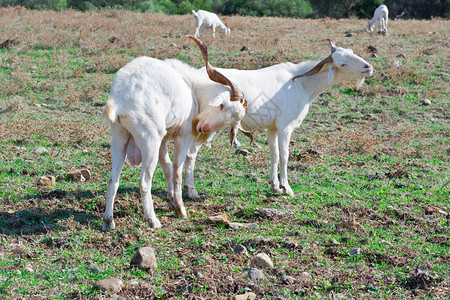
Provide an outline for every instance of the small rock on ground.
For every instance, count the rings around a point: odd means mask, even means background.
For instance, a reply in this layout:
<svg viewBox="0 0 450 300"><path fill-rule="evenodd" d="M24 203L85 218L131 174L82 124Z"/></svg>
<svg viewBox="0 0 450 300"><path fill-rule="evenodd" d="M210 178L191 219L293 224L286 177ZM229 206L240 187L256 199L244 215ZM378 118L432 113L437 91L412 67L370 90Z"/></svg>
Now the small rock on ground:
<svg viewBox="0 0 450 300"><path fill-rule="evenodd" d="M349 252L350 255L359 255L361 253L361 249L359 248L352 248L354 249L350 249Z"/></svg>
<svg viewBox="0 0 450 300"><path fill-rule="evenodd" d="M37 155L41 155L45 153L48 153L48 151L45 147L41 147L37 149L33 152Z"/></svg>
<svg viewBox="0 0 450 300"><path fill-rule="evenodd" d="M304 282L302 283L307 283L312 281L313 279L311 275L307 272L302 272L299 277L299 281Z"/></svg>
<svg viewBox="0 0 450 300"><path fill-rule="evenodd" d="M294 277L287 275L283 275L282 280L283 283L286 284L292 284L296 281Z"/></svg>
<svg viewBox="0 0 450 300"><path fill-rule="evenodd" d="M229 219L228 218L225 214L221 213L220 213L208 217L208 221L217 225L226 225L230 223Z"/></svg>
<svg viewBox="0 0 450 300"><path fill-rule="evenodd" d="M245 228L253 229L257 229L259 228L258 224L254 223L243 223L231 222L227 224L229 228L231 228L237 230Z"/></svg>
<svg viewBox="0 0 450 300"><path fill-rule="evenodd" d="M238 295L236 295L232 297L232 300L243 300L252 299L256 299L256 294L252 292L249 292L244 294Z"/></svg>
<svg viewBox="0 0 450 300"><path fill-rule="evenodd" d="M235 154L239 154L245 156L250 156L251 154L251 152L245 149L239 149L235 151Z"/></svg>
<svg viewBox="0 0 450 300"><path fill-rule="evenodd" d="M264 275L262 271L256 268L250 268L248 272L248 278L253 281L258 281L256 280L264 279Z"/></svg>
<svg viewBox="0 0 450 300"><path fill-rule="evenodd" d="M72 171L67 173L67 178L74 181L78 182L82 182L86 181L90 179L91 175L90 171L87 169L80 169L82 170L78 170Z"/></svg>
<svg viewBox="0 0 450 300"><path fill-rule="evenodd" d="M247 248L241 244L236 244L233 249L234 253L240 255L244 255L248 253Z"/></svg>
<svg viewBox="0 0 450 300"><path fill-rule="evenodd" d="M54 186L56 183L56 178L54 176L48 175L49 176L44 176L40 177L38 181L38 185L45 186Z"/></svg>
<svg viewBox="0 0 450 300"><path fill-rule="evenodd" d="M115 294L121 291L122 289L123 283L120 279L112 278L110 279L106 279L98 281L97 283L100 290L109 294Z"/></svg>
<svg viewBox="0 0 450 300"><path fill-rule="evenodd" d="M428 106L432 104L431 102L432 101L428 99L424 99L422 103L423 105Z"/></svg>
<svg viewBox="0 0 450 300"><path fill-rule="evenodd" d="M138 249L132 258L130 262L130 266L135 266L143 268L147 268L153 271L157 269L157 264L156 259L153 248L151 247L143 247Z"/></svg>
<svg viewBox="0 0 450 300"><path fill-rule="evenodd" d="M264 253L261 253L257 255L251 260L251 266L262 267L268 267L272 268L274 267L273 263L268 255Z"/></svg>

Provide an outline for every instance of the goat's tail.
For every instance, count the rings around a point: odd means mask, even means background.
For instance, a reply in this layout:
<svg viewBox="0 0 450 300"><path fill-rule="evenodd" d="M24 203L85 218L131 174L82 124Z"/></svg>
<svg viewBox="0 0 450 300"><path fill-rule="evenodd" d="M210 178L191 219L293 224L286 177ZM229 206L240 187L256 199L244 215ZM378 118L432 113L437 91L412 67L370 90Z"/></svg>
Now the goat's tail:
<svg viewBox="0 0 450 300"><path fill-rule="evenodd" d="M196 10L193 10L191 11L194 16L197 17L197 12L194 11Z"/></svg>
<svg viewBox="0 0 450 300"><path fill-rule="evenodd" d="M111 97L109 97L105 106L102 113L102 116L104 123L109 124L110 124L114 123L117 119L117 106L113 98Z"/></svg>

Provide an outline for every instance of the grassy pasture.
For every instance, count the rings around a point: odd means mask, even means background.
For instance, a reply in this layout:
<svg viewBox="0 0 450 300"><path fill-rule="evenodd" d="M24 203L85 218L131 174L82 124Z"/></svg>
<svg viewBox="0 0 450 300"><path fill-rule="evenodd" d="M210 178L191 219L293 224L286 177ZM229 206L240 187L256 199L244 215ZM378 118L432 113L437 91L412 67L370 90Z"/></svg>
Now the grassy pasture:
<svg viewBox="0 0 450 300"><path fill-rule="evenodd" d="M450 20L427 20L389 21L389 36L365 32L366 20L348 19L297 20L282 18L223 17L233 32L225 39L219 32L214 40L209 31L203 39L209 46L211 64L220 67L253 69L287 61L319 60L330 54L324 38L332 38L339 45L353 50L372 64L376 71L360 91L354 91L354 81L336 86L322 94L312 106L306 120L292 138L289 171L290 183L296 195L292 197L271 194L268 183L268 147L265 132L257 132L255 147L250 148L245 137L239 137L253 155L245 157L233 153L225 133L218 135L211 149L202 149L197 160L196 184L202 199L185 201L189 216L185 221L175 217L165 205L165 183L159 167L152 182L157 214L163 225L163 229L151 230L144 221L138 191L139 169L125 165L115 207L116 231L101 233L107 181L110 169L109 128L101 123L100 112L115 72L134 57L145 55L160 58L177 58L198 67L203 64L198 49L184 35L195 33L193 16L165 16L118 11L90 12L42 12L16 8L0 9L0 297L8 299L65 298L108 298L95 285L98 280L114 277L124 281L125 289L119 294L127 298L160 298L219 299L251 291L266 299L326 298L391 299L448 299L450 277L449 66ZM154 246L159 268L154 274L128 266L136 247ZM255 284L247 279L248 260L259 252L268 253L276 268L263 270L266 278ZM225 213L232 221L258 224L258 229L233 230L207 223L207 217L217 212ZM76 183L64 179L67 171L88 167L93 176L88 182ZM293 211L291 215L268 220L257 213L259 207ZM312 275L313 281L282 284L282 274L297 278L305 271ZM54 187L39 187L36 180L42 175L53 175L58 179ZM238 242L249 249L249 256L236 256L231 249ZM368 46L377 48L377 57L371 57ZM49 151L41 155L34 154L40 146ZM348 254L354 248L360 248L360 255ZM431 105L423 105L423 99L431 99ZM139 282L139 288L130 284L133 279ZM251 51L239 51L246 45ZM345 31L355 34L347 38Z"/></svg>

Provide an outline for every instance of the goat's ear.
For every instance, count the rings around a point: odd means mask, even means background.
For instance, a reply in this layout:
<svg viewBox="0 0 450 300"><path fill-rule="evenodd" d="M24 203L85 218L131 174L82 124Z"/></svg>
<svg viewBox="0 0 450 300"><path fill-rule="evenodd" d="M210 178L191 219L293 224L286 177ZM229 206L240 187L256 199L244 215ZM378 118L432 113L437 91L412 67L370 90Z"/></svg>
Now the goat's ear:
<svg viewBox="0 0 450 300"><path fill-rule="evenodd" d="M363 76L363 78L358 80L356 86L356 90L359 90L362 86L364 83L365 79Z"/></svg>
<svg viewBox="0 0 450 300"><path fill-rule="evenodd" d="M224 101L231 98L230 97L229 92L224 92L219 94L210 101L209 105L215 107L219 106L219 105L223 104Z"/></svg>
<svg viewBox="0 0 450 300"><path fill-rule="evenodd" d="M336 69L332 64L329 69L328 78L328 84L332 84L332 83Z"/></svg>

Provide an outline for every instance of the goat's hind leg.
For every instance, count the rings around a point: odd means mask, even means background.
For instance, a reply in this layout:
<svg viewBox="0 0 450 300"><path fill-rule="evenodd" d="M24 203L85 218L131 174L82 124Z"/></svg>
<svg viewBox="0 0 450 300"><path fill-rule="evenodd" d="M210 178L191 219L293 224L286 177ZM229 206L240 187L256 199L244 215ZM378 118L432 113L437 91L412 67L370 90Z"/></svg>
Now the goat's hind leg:
<svg viewBox="0 0 450 300"><path fill-rule="evenodd" d="M142 153L146 153L143 155L141 176L139 185L141 194L141 199L144 212L144 218L149 224L150 228L160 228L161 224L156 215L154 209L153 201L151 192L152 182L153 175L157 165L158 159L158 154L162 139L162 138L155 134L150 134L143 135L140 147Z"/></svg>
<svg viewBox="0 0 450 300"><path fill-rule="evenodd" d="M108 189L106 199L106 205L103 220L102 231L115 230L115 225L113 217L114 200L119 184L119 177L125 161L128 142L131 136L121 125L117 124L111 124L112 139L111 143L112 161L112 166L110 175L108 181Z"/></svg>
<svg viewBox="0 0 450 300"><path fill-rule="evenodd" d="M167 202L170 209L173 210L173 205L172 203L174 195L173 178L173 168L169 155L167 145L167 141L163 140L160 147L159 154L159 161L164 173L167 185L168 197L168 198Z"/></svg>
<svg viewBox="0 0 450 300"><path fill-rule="evenodd" d="M174 197L173 204L175 212L182 218L186 218L187 215L182 198L182 176L183 166L187 156L189 148L191 147L192 141L192 135L183 135L175 138L175 148L173 161L173 170L174 192Z"/></svg>

